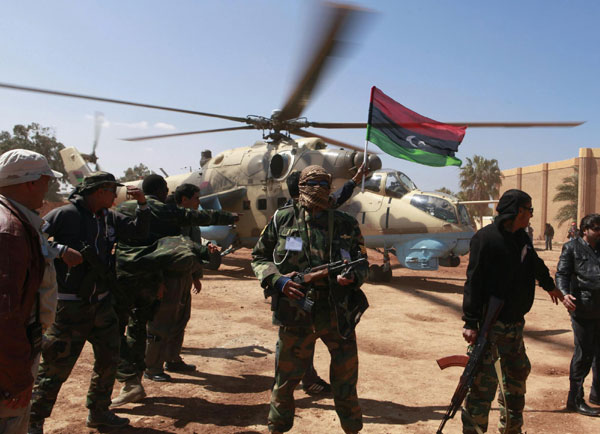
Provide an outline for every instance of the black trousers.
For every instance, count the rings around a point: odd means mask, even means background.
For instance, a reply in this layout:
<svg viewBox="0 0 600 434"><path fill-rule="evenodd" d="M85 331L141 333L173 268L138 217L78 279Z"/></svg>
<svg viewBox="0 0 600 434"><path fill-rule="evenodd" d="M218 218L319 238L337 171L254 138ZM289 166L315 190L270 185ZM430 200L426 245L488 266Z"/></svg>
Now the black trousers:
<svg viewBox="0 0 600 434"><path fill-rule="evenodd" d="M571 361L569 378L571 388L570 393L574 396L583 396L583 385L585 378L589 373L591 368L593 372L593 381L590 395L596 399L600 398L600 318L596 319L588 319L578 318L572 315L571 319L574 336L574 343L575 345L573 357Z"/></svg>

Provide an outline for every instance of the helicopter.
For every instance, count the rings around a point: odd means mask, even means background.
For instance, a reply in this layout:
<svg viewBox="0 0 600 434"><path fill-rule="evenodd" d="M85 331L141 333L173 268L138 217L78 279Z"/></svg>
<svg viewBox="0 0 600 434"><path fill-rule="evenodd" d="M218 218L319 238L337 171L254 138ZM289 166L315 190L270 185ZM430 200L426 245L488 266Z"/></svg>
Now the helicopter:
<svg viewBox="0 0 600 434"><path fill-rule="evenodd" d="M218 241L226 254L238 247L252 247L271 216L289 197L285 181L289 173L312 164L322 165L332 176L334 189L353 176L364 161L372 174L365 181L365 192L355 192L342 209L356 217L361 226L367 247L383 249L384 266L378 269L385 279L390 278L389 253L394 253L403 266L414 269L435 270L440 266L456 266L460 262L459 257L467 253L469 241L474 232L466 209L456 198L439 193L421 192L406 175L393 169L381 170L381 159L373 152L365 153L362 148L306 130L310 128L335 129L366 129L366 123L331 122L312 122L301 116L324 73L344 46L350 30L369 13L357 7L340 4L327 4L323 11L325 24L303 72L281 109L273 110L270 116L234 116L176 108L5 83L0 83L1 88L190 114L237 122L243 125L197 131L130 138L125 140L137 141L240 130L262 129L263 137L251 146L237 147L214 156L208 151L203 151L199 170L166 177L170 191L183 182L197 185L200 189L202 207L226 210L243 214L236 227L203 227L204 238ZM62 150L65 169L73 182L82 178L90 170L84 157L74 147ZM575 126L577 122L454 122L449 124L473 127L548 127ZM125 200L125 191L121 188L117 201Z"/></svg>

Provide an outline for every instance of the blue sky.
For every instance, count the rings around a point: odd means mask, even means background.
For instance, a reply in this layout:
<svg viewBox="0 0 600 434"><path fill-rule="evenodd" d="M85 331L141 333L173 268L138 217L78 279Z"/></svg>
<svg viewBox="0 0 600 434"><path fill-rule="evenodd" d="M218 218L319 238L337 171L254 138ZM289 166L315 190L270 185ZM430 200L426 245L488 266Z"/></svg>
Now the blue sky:
<svg viewBox="0 0 600 434"><path fill-rule="evenodd" d="M600 60L599 3L591 1L384 1L354 2L377 12L357 36L354 48L320 84L304 114L312 121L366 122L370 88L373 84L407 107L439 121L523 121L586 120L582 127L562 129L468 129L457 156L463 160L475 154L498 159L501 170L576 157L580 147L600 147ZM149 1L49 1L8 0L1 3L0 82L4 82L244 117L249 114L268 116L285 101L302 66L316 27L312 1L291 0ZM93 112L102 111L106 119L98 151L102 167L119 175L128 167L141 162L157 171L162 166L170 175L199 166L200 151L210 149L215 153L239 146L249 146L261 137L260 131L233 132L133 143L117 140L126 137L236 126L231 122L189 115L25 93L0 89L0 130L11 130L15 124L35 122L53 128L60 142L90 152L93 139ZM443 186L458 190L458 168L429 168L382 155L384 166L404 171L421 189L432 190ZM314 130L362 147L366 133L361 130Z"/></svg>

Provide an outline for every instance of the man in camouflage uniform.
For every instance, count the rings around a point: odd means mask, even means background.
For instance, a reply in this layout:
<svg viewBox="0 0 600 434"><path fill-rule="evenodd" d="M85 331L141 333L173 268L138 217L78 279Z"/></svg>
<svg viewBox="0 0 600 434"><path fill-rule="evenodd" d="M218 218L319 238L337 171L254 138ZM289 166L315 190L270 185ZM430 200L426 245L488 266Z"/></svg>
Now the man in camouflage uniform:
<svg viewBox="0 0 600 434"><path fill-rule="evenodd" d="M108 410L118 362L119 341L117 316L112 305L112 292L114 288L114 259L112 253L113 245L119 237L142 238L147 236L149 228L149 213L144 195L138 188L128 188L128 192L137 200L135 218L130 218L109 209L114 201L118 184L112 174L104 172L95 172L83 180L70 197L71 203L51 211L45 218L48 223L46 231L56 242L81 252L84 261L81 265L69 267L62 261L55 261L58 285L58 306L55 321L46 333L47 340L44 345L36 388L34 389L29 433L42 433L44 419L49 417L62 384L68 377L87 340L92 344L95 358L92 376L86 402L89 412L86 424L90 427L106 426L119 427L127 425L129 420L117 416Z"/></svg>
<svg viewBox="0 0 600 434"><path fill-rule="evenodd" d="M489 410L497 389L498 381L494 366L495 359L500 358L505 397L499 400L501 414L499 424L499 431L506 434L521 433L523 422L522 414L525 403L525 385L531 366L526 354L523 340L524 316L531 308L534 299L536 278L555 303L564 296L556 288L545 264L537 255L529 237L525 230L533 213L530 196L525 192L513 189L505 192L497 205L498 214L493 223L479 230L471 240L469 261L463 301L464 322L463 336L470 345L476 341L478 330L485 316L486 307L491 296L501 299L504 304L489 333L490 347L484 356L482 365L466 398L465 410L462 415L463 433L474 433L487 430Z"/></svg>
<svg viewBox="0 0 600 434"><path fill-rule="evenodd" d="M119 277L120 322L122 331L127 327L127 337L122 336L121 359L116 379L125 384L118 397L114 399L111 408L142 399L145 395L141 382L142 373L145 378L157 381L168 382L172 378L162 370L167 357L167 350L174 334L173 327L174 323L173 318L179 306L183 291L190 291L189 272L190 266L178 270L168 269L163 270L157 269L155 273L148 273L142 268L143 273L131 273L130 268L125 274L121 271L128 265L136 265L135 259L146 249L164 237L172 237L181 235L182 227L202 225L228 225L238 220L237 215L225 211L207 210L194 210L177 207L174 203L165 203L168 193L167 183L161 175L151 174L144 179L142 189L146 195L151 212L149 237L143 240L124 240L119 242L117 248L117 273ZM134 204L125 201L117 209L127 215L131 214ZM164 294L159 296L159 285L162 281L164 285ZM208 249L204 247L204 253L208 259ZM140 280L141 275L147 276Z"/></svg>
<svg viewBox="0 0 600 434"><path fill-rule="evenodd" d="M354 328L368 304L360 288L368 273L367 261L355 267L348 275L331 276L314 284L314 304L311 314L301 308L298 301L304 299L304 287L290 279L295 273L335 261L357 259L366 257L363 241L357 221L346 213L330 209L329 197L331 177L321 166L309 166L302 171L299 182L300 196L298 202L277 211L262 233L253 251L252 267L265 291L265 296L272 296L273 323L280 326L275 378L268 419L269 430L274 433L286 432L292 428L294 415L294 390L304 374L313 354L316 339L320 338L328 348L331 355L330 378L337 412L345 433L356 433L362 429L362 415L357 396L358 362L356 339Z"/></svg>

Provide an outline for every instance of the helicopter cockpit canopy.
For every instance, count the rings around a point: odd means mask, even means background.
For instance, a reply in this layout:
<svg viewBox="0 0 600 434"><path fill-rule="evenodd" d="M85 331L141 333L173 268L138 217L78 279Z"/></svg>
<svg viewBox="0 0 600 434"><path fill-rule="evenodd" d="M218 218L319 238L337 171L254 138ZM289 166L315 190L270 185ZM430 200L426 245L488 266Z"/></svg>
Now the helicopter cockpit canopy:
<svg viewBox="0 0 600 434"><path fill-rule="evenodd" d="M389 197L400 198L409 192L417 189L417 188L410 178L403 173L392 169L383 169L372 172L365 180L365 190L366 190Z"/></svg>

